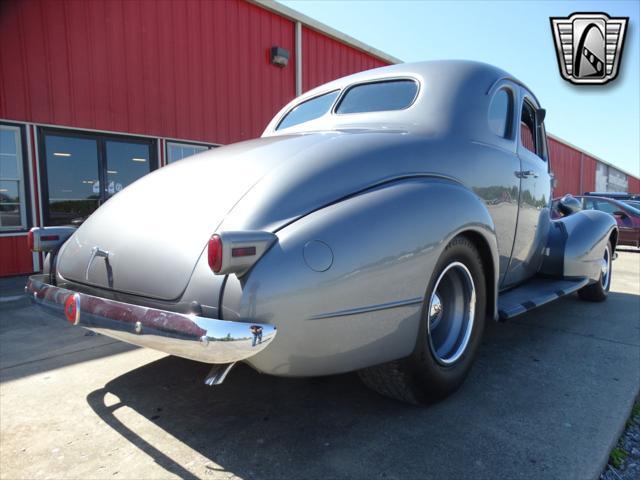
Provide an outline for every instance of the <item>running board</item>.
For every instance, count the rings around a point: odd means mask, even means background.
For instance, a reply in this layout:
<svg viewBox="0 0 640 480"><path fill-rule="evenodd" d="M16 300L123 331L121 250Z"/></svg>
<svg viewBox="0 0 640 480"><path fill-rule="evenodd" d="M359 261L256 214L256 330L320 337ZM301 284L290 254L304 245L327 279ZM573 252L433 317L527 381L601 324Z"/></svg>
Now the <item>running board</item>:
<svg viewBox="0 0 640 480"><path fill-rule="evenodd" d="M533 309L541 306L578 290L588 284L589 280L586 278L571 280L536 277L523 284L515 288L499 294L498 301L499 320L507 320Z"/></svg>

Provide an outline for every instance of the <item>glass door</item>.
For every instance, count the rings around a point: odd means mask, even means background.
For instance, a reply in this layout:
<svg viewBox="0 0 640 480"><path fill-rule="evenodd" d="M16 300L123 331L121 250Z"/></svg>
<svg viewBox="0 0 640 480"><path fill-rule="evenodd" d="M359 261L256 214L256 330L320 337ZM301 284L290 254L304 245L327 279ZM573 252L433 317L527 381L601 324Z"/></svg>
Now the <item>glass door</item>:
<svg viewBox="0 0 640 480"><path fill-rule="evenodd" d="M98 152L98 141L94 139L67 135L45 134L45 168L42 175L45 179L47 196L44 196L45 226L67 225L81 222L97 208L102 198Z"/></svg>
<svg viewBox="0 0 640 480"><path fill-rule="evenodd" d="M106 156L106 173L105 194L107 198L111 197L141 177L150 172L151 168L150 160L151 156L151 149L148 142L138 142L115 140L106 140L105 144Z"/></svg>
<svg viewBox="0 0 640 480"><path fill-rule="evenodd" d="M139 178L156 168L155 141L151 140L90 133L43 129L41 133L41 169L45 225L50 226L61 225L80 224L105 201Z"/></svg>

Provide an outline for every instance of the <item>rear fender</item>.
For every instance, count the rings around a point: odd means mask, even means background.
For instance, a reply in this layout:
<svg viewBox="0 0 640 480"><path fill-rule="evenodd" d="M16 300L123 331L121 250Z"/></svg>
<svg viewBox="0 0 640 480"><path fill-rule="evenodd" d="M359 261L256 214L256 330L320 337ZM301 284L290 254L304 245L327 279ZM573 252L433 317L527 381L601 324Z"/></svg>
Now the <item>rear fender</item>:
<svg viewBox="0 0 640 480"><path fill-rule="evenodd" d="M567 278L588 278L593 282L598 281L600 276L602 256L607 243L612 237L617 239L617 225L615 219L610 215L600 211L592 210L583 210L559 219L552 220L542 266L540 270L541 274ZM615 244L611 246L615 249Z"/></svg>
<svg viewBox="0 0 640 480"><path fill-rule="evenodd" d="M244 278L228 277L223 299L223 319L246 318L277 322L279 333L271 346L248 361L258 370L277 375L298 376L323 375L349 371L408 356L414 350L425 291L436 263L447 243L460 232L471 231L485 239L492 252L495 272L498 264L494 228L488 212L476 195L455 182L431 177L416 177L383 185L311 213L277 232L278 240Z"/></svg>

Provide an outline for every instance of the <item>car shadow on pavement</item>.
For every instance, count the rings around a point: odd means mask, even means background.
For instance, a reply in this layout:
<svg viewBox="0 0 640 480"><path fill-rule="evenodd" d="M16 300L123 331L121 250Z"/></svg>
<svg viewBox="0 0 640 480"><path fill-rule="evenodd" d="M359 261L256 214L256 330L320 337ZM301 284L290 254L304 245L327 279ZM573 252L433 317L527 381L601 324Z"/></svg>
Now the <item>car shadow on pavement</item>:
<svg viewBox="0 0 640 480"><path fill-rule="evenodd" d="M109 382L104 388L91 392L87 397L88 404L102 420L168 471L182 478L198 478L219 469L218 465L242 478L272 478L300 474L306 459L318 456L318 450L326 449L339 442L352 425L365 421L372 426L416 408L383 398L366 389L354 374L308 379L288 379L263 375L243 364L237 365L221 386L209 387L202 384L210 366L174 357L166 357L130 372ZM194 474L173 460L161 449L167 445L143 438L118 419L114 413L121 407L130 408L216 464L201 466L202 470ZM107 394L115 395L120 401L110 406L105 400Z"/></svg>

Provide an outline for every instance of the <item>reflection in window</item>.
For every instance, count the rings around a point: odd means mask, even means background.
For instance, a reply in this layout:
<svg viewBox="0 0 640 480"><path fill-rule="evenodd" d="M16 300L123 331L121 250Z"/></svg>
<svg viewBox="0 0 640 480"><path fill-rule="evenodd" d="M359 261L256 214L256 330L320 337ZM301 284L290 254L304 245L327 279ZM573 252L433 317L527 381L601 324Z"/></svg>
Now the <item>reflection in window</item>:
<svg viewBox="0 0 640 480"><path fill-rule="evenodd" d="M21 140L21 131L19 127L0 125L0 230L13 230L27 227L26 216L25 191L23 169L23 158Z"/></svg>
<svg viewBox="0 0 640 480"><path fill-rule="evenodd" d="M418 85L416 81L410 80L394 80L357 85L352 87L345 93L336 110L338 114L358 113L384 111L400 110L409 107L415 99L418 89Z"/></svg>
<svg viewBox="0 0 640 480"><path fill-rule="evenodd" d="M48 187L48 217L45 221L45 225L66 225L77 219L84 219L97 208L101 197L99 177L97 140L88 138L46 133L45 138L46 164L46 175Z"/></svg>
<svg viewBox="0 0 640 480"><path fill-rule="evenodd" d="M506 138L510 136L510 131L512 105L511 94L503 88L496 93L491 102L488 114L489 127L495 134L501 137Z"/></svg>
<svg viewBox="0 0 640 480"><path fill-rule="evenodd" d="M298 105L288 112L279 124L275 130L283 129L319 118L328 112L332 105L338 95L339 91L337 90L313 98Z"/></svg>
<svg viewBox="0 0 640 480"><path fill-rule="evenodd" d="M623 209L613 203L608 202L603 200L598 200L596 209L602 211L606 213L612 214L616 211L622 210Z"/></svg>
<svg viewBox="0 0 640 480"><path fill-rule="evenodd" d="M107 164L105 192L108 196L114 195L141 177L150 172L150 147L148 143L139 143L111 140L106 140L106 158Z"/></svg>
<svg viewBox="0 0 640 480"><path fill-rule="evenodd" d="M174 142L167 142L166 146L167 150L167 162L170 163L196 154L209 149L210 147L202 145L191 144Z"/></svg>

